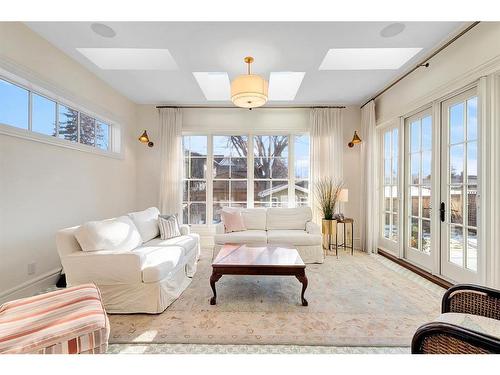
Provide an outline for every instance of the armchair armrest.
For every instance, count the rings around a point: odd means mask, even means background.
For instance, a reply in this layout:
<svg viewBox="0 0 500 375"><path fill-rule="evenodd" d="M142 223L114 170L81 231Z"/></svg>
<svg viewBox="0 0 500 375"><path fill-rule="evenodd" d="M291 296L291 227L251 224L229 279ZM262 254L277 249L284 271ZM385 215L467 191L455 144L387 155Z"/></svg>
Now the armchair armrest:
<svg viewBox="0 0 500 375"><path fill-rule="evenodd" d="M317 224L311 221L307 221L309 222L306 222L306 232L308 232L310 234L317 234L321 235L321 227Z"/></svg>
<svg viewBox="0 0 500 375"><path fill-rule="evenodd" d="M224 234L225 232L225 228L223 223L221 222L222 223L218 223L215 227L215 233L218 234Z"/></svg>
<svg viewBox="0 0 500 375"><path fill-rule="evenodd" d="M181 224L183 225L179 225L179 227L181 235L185 235L190 234L190 229L189 225L185 224Z"/></svg>
<svg viewBox="0 0 500 375"><path fill-rule="evenodd" d="M500 340L494 337L466 329L452 324L441 322L433 322L421 326L416 332L412 340L411 349L412 354L473 354L500 353Z"/></svg>
<svg viewBox="0 0 500 375"><path fill-rule="evenodd" d="M451 312L472 314L500 320L500 291L494 289L476 285L468 284L457 284L448 289L445 293L442 300L442 313Z"/></svg>

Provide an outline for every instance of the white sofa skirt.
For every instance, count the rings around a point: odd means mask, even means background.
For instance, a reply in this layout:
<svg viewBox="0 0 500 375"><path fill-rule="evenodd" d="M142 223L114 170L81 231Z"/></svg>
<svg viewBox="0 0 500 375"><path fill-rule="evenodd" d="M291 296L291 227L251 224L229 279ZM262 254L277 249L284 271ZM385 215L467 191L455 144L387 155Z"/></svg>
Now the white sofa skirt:
<svg viewBox="0 0 500 375"><path fill-rule="evenodd" d="M175 301L190 284L197 268L197 262L200 256L200 248L198 245L195 250L190 253L185 265L178 268L174 271L166 278L158 282L152 283L145 283L143 282L131 284L99 285L106 312L112 314L145 313L155 314L163 312L167 307Z"/></svg>
<svg viewBox="0 0 500 375"><path fill-rule="evenodd" d="M305 246L289 245L296 248L304 263L308 264L317 263L324 263L324 251L321 245ZM214 245L212 261L216 257L223 245L219 244ZM262 244L262 246L269 245L273 245L271 244Z"/></svg>

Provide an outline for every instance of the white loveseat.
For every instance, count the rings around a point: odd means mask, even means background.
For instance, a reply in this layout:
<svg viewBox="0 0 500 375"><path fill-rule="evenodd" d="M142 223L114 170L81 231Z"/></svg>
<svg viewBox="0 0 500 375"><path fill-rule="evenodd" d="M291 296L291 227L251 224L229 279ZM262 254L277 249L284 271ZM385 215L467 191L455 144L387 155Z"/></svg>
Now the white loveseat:
<svg viewBox="0 0 500 375"><path fill-rule="evenodd" d="M320 226L312 222L312 212L310 207L301 207L297 208L252 208L241 209L241 213L246 230L237 232L225 233L225 229L223 223L219 223L216 227L214 254L215 257L224 244L229 243L261 245L268 244L281 244L292 245L296 247L301 257L305 263L323 263L324 259L321 231Z"/></svg>
<svg viewBox="0 0 500 375"><path fill-rule="evenodd" d="M90 222L83 225L60 230L56 236L57 249L63 266L68 286L72 286L91 282L99 286L107 313L161 313L186 289L195 273L200 253L200 240L198 235L190 233L189 226L180 225L181 236L163 240L159 237L158 222L159 209L149 208L148 210L98 222ZM98 251L83 251L81 243L86 247L98 248ZM119 238L122 234L118 229L123 229L124 238ZM108 242L110 249L106 248ZM110 228L110 223L115 226Z"/></svg>

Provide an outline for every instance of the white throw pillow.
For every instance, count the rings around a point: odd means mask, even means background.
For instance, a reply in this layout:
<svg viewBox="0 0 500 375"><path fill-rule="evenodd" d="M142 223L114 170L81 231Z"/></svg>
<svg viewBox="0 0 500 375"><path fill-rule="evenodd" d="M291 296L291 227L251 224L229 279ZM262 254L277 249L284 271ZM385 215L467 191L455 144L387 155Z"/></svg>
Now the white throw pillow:
<svg viewBox="0 0 500 375"><path fill-rule="evenodd" d="M129 251L134 249L142 244L142 240L140 234L131 219L127 216L122 216L117 218L100 221L90 221L80 226L75 232L75 236L83 251L87 252L105 250L114 250Z"/></svg>
<svg viewBox="0 0 500 375"><path fill-rule="evenodd" d="M152 207L142 211L129 213L128 215L132 220L137 228L142 238L142 242L146 242L150 240L159 236L158 217L160 213L157 207Z"/></svg>

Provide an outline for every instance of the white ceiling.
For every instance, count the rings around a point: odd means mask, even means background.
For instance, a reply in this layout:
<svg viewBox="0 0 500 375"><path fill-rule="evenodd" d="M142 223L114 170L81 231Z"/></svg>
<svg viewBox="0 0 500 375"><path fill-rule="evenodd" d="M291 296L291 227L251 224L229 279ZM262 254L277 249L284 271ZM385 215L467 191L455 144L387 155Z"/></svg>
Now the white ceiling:
<svg viewBox="0 0 500 375"><path fill-rule="evenodd" d="M458 22L405 22L406 27L402 33L391 38L380 37L380 31L392 22L172 22L105 22L117 33L114 38L106 38L98 35L92 31L90 22L28 22L28 26L109 84L121 93L137 103L147 104L202 105L228 105L230 102L208 102L191 72L228 72L230 79L247 71L242 58L249 55L254 56L253 72L269 78L270 72L288 71L307 72L294 101L282 102L271 101L266 105L299 105L360 104L402 73L410 68L431 50L462 28L465 24ZM424 48L398 70L361 70L331 71L319 70L320 65L329 49L336 48L370 48L419 47ZM161 70L102 70L80 53L77 48L157 48L168 49L180 69L171 71Z"/></svg>

